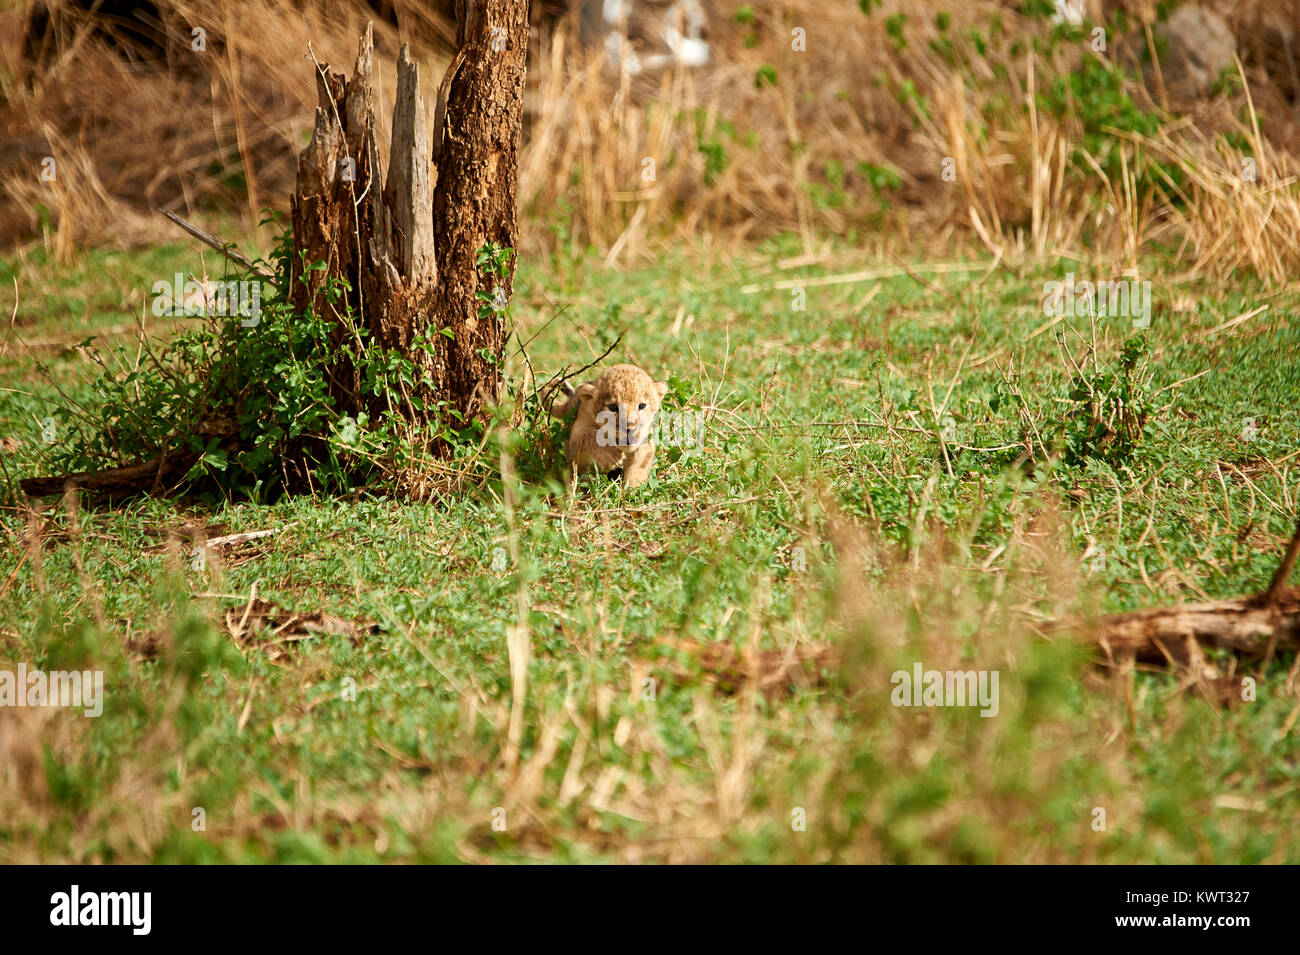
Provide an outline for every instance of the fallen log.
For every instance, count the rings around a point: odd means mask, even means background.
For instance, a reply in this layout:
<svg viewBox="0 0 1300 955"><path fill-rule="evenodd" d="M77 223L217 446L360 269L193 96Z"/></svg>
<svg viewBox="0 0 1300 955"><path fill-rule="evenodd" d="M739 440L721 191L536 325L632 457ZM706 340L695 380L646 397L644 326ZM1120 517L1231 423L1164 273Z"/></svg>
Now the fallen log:
<svg viewBox="0 0 1300 955"><path fill-rule="evenodd" d="M70 488L88 491L95 495L91 503L96 504L139 494L166 495L181 484L202 455L199 451L180 448L180 437L174 437L168 449L142 462L93 472L80 472L44 477L21 478L18 485L24 494L33 498L62 494ZM232 419L222 417L201 421L194 433L206 439L216 439L224 450L231 451L238 432Z"/></svg>
<svg viewBox="0 0 1300 955"><path fill-rule="evenodd" d="M1059 621L1052 624L1050 630L1072 629L1096 643L1110 656L1121 658L1130 655L1143 662L1187 662L1192 653L1187 642L1189 638L1202 648L1228 650L1245 657L1262 658L1272 649L1300 649L1300 588L1286 588L1275 602L1267 600L1265 594L1229 600L1147 609L1105 616L1089 621Z"/></svg>
<svg viewBox="0 0 1300 955"><path fill-rule="evenodd" d="M200 455L195 452L177 452L169 454L161 454L141 463L95 472L80 472L55 476L20 479L20 489L30 497L41 497L64 493L68 487L90 491L109 498L145 493L157 494L169 491L182 481Z"/></svg>
<svg viewBox="0 0 1300 955"><path fill-rule="evenodd" d="M1286 585L1300 554L1300 528L1299 524L1268 588L1261 593L1233 599L1148 609L1103 616L1092 620L1070 619L1050 622L1046 629L1051 632L1072 631L1098 644L1111 660L1173 663L1200 666L1202 649L1228 650L1242 657L1263 659L1266 666L1277 650L1300 649L1300 588Z"/></svg>

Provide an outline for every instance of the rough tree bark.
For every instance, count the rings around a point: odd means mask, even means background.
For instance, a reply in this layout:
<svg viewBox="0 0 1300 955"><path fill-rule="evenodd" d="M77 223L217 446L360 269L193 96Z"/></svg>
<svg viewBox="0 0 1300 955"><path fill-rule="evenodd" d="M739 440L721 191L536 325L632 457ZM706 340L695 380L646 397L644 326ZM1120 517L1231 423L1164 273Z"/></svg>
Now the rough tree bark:
<svg viewBox="0 0 1300 955"><path fill-rule="evenodd" d="M375 140L372 29L363 35L351 79L318 67L318 105L312 139L299 156L297 188L292 203L295 263L289 294L293 304L336 319L335 338L400 351L426 372L431 383L422 393L384 396L383 400L419 425L453 409L461 421L477 417L497 398L506 331L500 314L479 318L479 289L499 298L476 267L476 254L489 242L513 249L517 246L517 161L521 138L528 23L527 0L457 0L457 52L441 83L432 129L427 128L425 106L419 94L418 69L405 47L401 50L387 179ZM331 392L341 412L372 410L375 402L363 394L357 369L346 360L329 370ZM348 290L341 300L330 301L325 286L330 276L344 279ZM507 301L512 291L513 258L502 290ZM324 261L324 271L307 267Z"/></svg>

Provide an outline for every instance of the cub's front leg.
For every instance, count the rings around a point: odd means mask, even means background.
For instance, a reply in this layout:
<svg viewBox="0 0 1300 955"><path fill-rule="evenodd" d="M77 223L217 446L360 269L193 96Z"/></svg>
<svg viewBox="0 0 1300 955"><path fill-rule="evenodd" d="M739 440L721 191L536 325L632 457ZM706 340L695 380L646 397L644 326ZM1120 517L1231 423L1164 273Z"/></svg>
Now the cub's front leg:
<svg viewBox="0 0 1300 955"><path fill-rule="evenodd" d="M653 463L655 451L653 444L648 442L634 449L623 469L622 479L626 487L635 487L645 483L648 479Z"/></svg>

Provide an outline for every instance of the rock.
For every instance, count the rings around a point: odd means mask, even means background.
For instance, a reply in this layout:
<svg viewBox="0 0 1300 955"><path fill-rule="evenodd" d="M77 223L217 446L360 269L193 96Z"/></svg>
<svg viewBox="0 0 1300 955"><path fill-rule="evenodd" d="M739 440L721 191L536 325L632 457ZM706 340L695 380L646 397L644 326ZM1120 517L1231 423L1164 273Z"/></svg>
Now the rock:
<svg viewBox="0 0 1300 955"><path fill-rule="evenodd" d="M1234 59L1237 49L1236 39L1227 22L1217 14L1198 6L1183 5L1177 8L1157 30L1157 34L1165 43L1158 44L1161 51L1161 68L1166 87L1173 96L1206 96L1224 71L1235 69Z"/></svg>

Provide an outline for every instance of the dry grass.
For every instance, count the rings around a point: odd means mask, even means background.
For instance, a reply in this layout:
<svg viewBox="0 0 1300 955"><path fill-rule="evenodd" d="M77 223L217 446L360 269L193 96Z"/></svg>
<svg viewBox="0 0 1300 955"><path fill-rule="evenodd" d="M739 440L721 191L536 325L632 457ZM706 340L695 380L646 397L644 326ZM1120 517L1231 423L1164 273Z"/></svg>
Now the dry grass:
<svg viewBox="0 0 1300 955"><path fill-rule="evenodd" d="M1194 255L1186 266L1187 273L1229 276L1239 272L1255 274L1281 284L1292 280L1300 263L1300 193L1296 188L1300 168L1294 155L1275 147L1260 132L1258 118L1251 102L1248 123L1240 132L1249 141L1252 155L1246 158L1221 137L1212 137L1191 125L1178 136L1165 132L1155 139L1143 139L1143 146L1180 168L1186 178L1183 188L1170 187L1183 201L1170 207L1169 214L1174 233L1184 237Z"/></svg>
<svg viewBox="0 0 1300 955"><path fill-rule="evenodd" d="M66 4L58 4L59 57L35 76L22 57L24 9L4 12L5 107L0 123L12 143L5 158L10 236L39 228L38 202L47 206L58 229L71 231L73 239L136 241L144 236L105 197L121 197L143 215L154 205L181 211L203 206L242 216L248 229L260 220L263 207L286 209L298 153L310 131L316 96L311 55L340 69L354 60L357 39L371 15L362 3L302 5L280 0L233 4L221 0L163 3L167 49L162 58L146 64L130 62L94 30L88 18ZM398 3L413 40L429 50L444 27L417 3ZM377 24L377 81L381 91L390 86L399 33L383 22ZM40 159L53 153L57 161L58 183L49 199L41 198ZM205 29L206 51L193 52L191 27ZM428 59L423 80L431 88L443 64ZM161 223L152 236L172 233Z"/></svg>
<svg viewBox="0 0 1300 955"><path fill-rule="evenodd" d="M1070 253L1131 271L1140 249L1188 241L1197 252L1196 270L1222 275L1242 266L1278 281L1300 263L1293 237L1298 202L1291 177L1295 131L1259 54L1241 77L1269 100L1262 125L1245 89L1199 103L1170 104L1187 117L1153 139L1119 136L1115 147L1133 169L1141 152L1182 168L1187 184L1178 203L1138 194L1126 175L1111 183L1081 147L1079 123L1040 111L1034 94L1093 54L1077 42L1032 46L1048 36L1048 23L982 0L886 3L867 17L853 4L789 0L738 18L739 4L720 4L711 26L711 66L632 77L578 41L574 19L545 22L535 33L520 191L529 251L594 245L614 264L685 237L725 245L786 230L802 235L807 254L826 233L921 252L984 248L1009 262ZM149 206L242 215L244 229L253 228L263 207L284 209L316 97L309 54L340 69L350 63L369 9L356 1L302 6L281 0L167 2L167 57L154 65L131 64L62 4L58 63L33 76L21 55L23 9L5 13L3 130L12 143L0 160L8 202L0 226L6 239L41 235L62 260L86 243L133 242L168 232L148 215ZM398 27L375 25L381 98L399 42L412 43L429 103L445 65L448 26L417 3L395 3ZM1239 174L1242 157L1217 137L1244 109L1259 179L1245 184ZM1231 15L1245 41L1261 13L1256 4L1233 4ZM1144 110L1169 97L1154 75L1157 95L1130 81L1133 98ZM207 29L207 52L193 53L186 23ZM41 182L38 162L56 156L59 180ZM906 14L901 41L886 26L894 13ZM805 30L806 51L792 50L795 28ZM956 182L941 175L951 158ZM887 178L877 194L872 175Z"/></svg>

